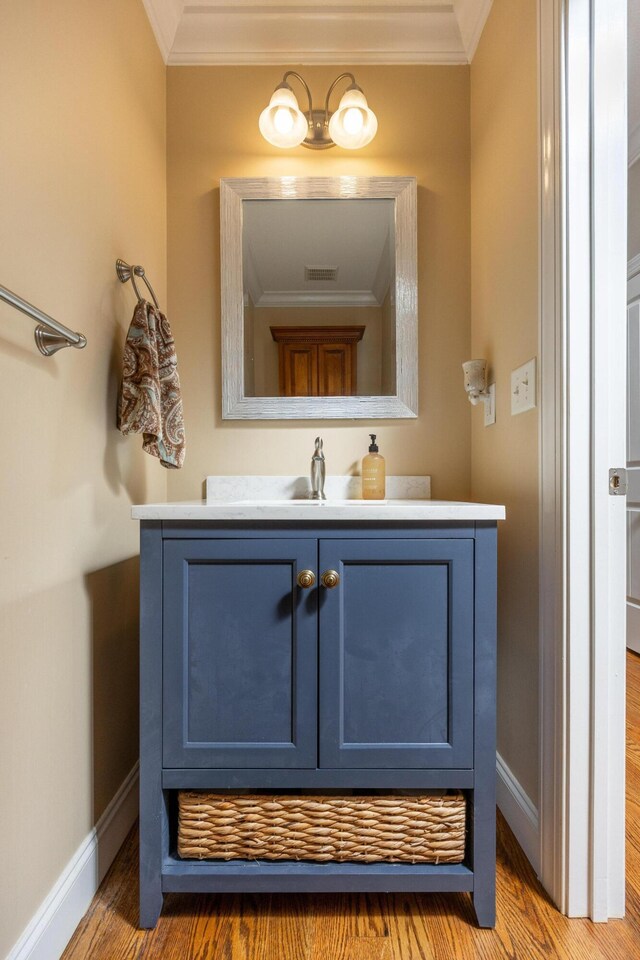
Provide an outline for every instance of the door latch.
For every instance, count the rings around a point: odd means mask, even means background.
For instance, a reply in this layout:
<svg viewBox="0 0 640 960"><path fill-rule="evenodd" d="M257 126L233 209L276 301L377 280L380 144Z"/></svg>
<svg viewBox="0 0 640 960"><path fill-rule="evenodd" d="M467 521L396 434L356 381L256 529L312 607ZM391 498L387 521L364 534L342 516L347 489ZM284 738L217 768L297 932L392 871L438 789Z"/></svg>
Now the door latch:
<svg viewBox="0 0 640 960"><path fill-rule="evenodd" d="M609 494L612 496L622 496L627 494L628 488L627 470L624 468L611 468L609 471Z"/></svg>

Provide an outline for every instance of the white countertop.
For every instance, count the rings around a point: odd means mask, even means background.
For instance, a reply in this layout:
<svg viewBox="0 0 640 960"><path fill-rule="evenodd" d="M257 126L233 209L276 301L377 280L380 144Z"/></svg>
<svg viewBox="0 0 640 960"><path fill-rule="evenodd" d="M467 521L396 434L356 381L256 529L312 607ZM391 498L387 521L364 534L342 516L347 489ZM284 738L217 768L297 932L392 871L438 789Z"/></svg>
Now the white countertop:
<svg viewBox="0 0 640 960"><path fill-rule="evenodd" d="M329 521L450 521L505 520L505 507L501 505L448 501L409 499L390 499L384 502L357 500L314 501L300 500L222 500L210 502L200 501L136 505L132 507L132 518L143 520L177 520L200 521L220 520L235 521L306 521L313 524Z"/></svg>

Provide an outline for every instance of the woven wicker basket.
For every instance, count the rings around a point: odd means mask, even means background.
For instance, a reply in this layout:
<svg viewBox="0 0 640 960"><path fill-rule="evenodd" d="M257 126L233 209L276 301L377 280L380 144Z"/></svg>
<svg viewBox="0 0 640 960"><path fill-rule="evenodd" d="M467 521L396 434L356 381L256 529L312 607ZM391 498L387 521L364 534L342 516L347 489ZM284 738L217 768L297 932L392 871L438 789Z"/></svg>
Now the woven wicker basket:
<svg viewBox="0 0 640 960"><path fill-rule="evenodd" d="M178 852L180 857L194 859L252 859L330 861L459 863L463 860L465 843L465 797L460 793L408 796L372 795L360 796L236 795L196 792L179 792Z"/></svg>

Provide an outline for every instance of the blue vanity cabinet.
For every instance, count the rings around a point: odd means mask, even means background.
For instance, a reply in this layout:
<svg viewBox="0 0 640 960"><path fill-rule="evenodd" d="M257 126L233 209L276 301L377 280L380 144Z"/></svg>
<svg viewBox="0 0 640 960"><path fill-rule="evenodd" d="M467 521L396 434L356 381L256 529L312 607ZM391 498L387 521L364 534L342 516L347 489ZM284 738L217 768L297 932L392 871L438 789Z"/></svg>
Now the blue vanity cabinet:
<svg viewBox="0 0 640 960"><path fill-rule="evenodd" d="M496 522L467 520L417 521L318 521L320 507L313 521L145 520L141 523L140 926L155 926L166 892L466 891L472 893L478 924L487 927L495 924L495 762ZM312 791L462 790L467 800L467 841L464 861L460 864L181 860L176 853L176 795L179 790ZM315 573L315 585L302 589L296 580L303 569Z"/></svg>
<svg viewBox="0 0 640 960"><path fill-rule="evenodd" d="M167 767L317 767L317 591L301 590L296 581L298 571L317 568L317 540L300 539L178 539L166 542L163 559L163 764Z"/></svg>

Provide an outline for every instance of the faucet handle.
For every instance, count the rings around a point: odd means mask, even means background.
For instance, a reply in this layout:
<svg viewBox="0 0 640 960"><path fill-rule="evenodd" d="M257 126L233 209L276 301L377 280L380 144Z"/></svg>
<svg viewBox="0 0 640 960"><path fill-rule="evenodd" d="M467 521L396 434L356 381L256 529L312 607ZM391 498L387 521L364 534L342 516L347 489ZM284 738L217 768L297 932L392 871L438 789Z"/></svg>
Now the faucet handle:
<svg viewBox="0 0 640 960"><path fill-rule="evenodd" d="M323 457L323 442L322 438L318 436L315 440L315 447L314 456Z"/></svg>

